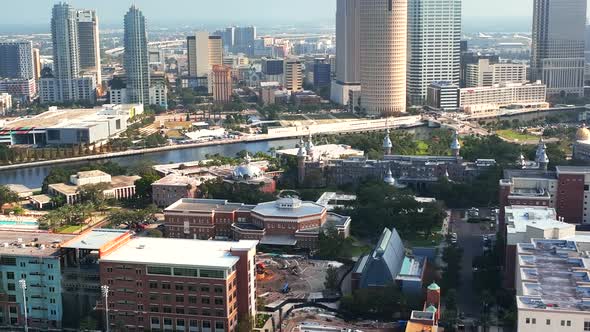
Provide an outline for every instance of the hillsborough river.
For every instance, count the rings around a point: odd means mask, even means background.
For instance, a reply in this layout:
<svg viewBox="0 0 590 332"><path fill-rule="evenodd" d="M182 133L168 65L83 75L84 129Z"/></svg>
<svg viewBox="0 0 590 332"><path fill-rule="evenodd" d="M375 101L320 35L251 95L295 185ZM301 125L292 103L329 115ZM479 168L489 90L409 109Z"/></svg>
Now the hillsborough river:
<svg viewBox="0 0 590 332"><path fill-rule="evenodd" d="M140 162L147 161L156 164L177 163L205 159L206 155L211 154L217 154L232 157L242 150L247 150L253 153L260 152L267 152L269 149L278 147L291 148L295 146L298 141L294 139L289 139L285 140L265 141L246 143L239 143L223 145L214 145L202 147L151 153L147 154L112 158L106 160L115 162L125 166L132 166ZM53 166L46 166L28 167L24 166L20 169L0 171L0 184L22 184L31 188L39 188L52 167ZM72 165L72 164L61 164L53 167L62 167ZM83 162L73 164L84 164Z"/></svg>
<svg viewBox="0 0 590 332"><path fill-rule="evenodd" d="M124 166L133 166L143 161L147 161L156 164L178 163L205 159L207 154L217 154L232 157L242 150L247 150L252 153L269 151L269 149L282 147L287 148L291 148L295 147L297 143L297 139L280 139L278 140L262 141L246 143L239 143L182 149L148 153L141 155L126 156L109 158L104 160L112 161L120 164ZM62 164L51 166L37 166L29 167L23 166L23 168L0 171L0 184L22 184L30 188L40 188L44 179L47 175L52 167L66 167L70 165L84 164L88 162L74 162L76 163ZM414 134L417 139L429 140L432 128L425 126L420 126L407 129L397 129ZM319 145L325 142L314 142Z"/></svg>

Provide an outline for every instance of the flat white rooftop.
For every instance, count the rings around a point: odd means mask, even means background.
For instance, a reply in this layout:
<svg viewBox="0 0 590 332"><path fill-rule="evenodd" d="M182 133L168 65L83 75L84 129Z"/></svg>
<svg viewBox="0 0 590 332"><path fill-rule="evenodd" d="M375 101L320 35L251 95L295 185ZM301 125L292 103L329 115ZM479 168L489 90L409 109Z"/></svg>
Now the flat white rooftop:
<svg viewBox="0 0 590 332"><path fill-rule="evenodd" d="M567 229L575 226L558 220L556 210L552 208L546 207L516 206L505 207L505 215L508 233L519 233L526 232L529 225L536 228L545 230L552 229Z"/></svg>
<svg viewBox="0 0 590 332"><path fill-rule="evenodd" d="M63 247L68 248L82 249L93 250L97 250L106 244L122 236L129 231L124 230L104 229L96 229L91 231L77 237L74 240L63 245Z"/></svg>
<svg viewBox="0 0 590 332"><path fill-rule="evenodd" d="M199 267L214 268L230 268L235 265L239 258L230 254L231 251L241 251L254 249L259 241L247 240L242 240L238 242L220 241L208 241L184 239L150 238L138 237L132 239L124 245L111 253L101 258L102 262L120 262L127 263Z"/></svg>

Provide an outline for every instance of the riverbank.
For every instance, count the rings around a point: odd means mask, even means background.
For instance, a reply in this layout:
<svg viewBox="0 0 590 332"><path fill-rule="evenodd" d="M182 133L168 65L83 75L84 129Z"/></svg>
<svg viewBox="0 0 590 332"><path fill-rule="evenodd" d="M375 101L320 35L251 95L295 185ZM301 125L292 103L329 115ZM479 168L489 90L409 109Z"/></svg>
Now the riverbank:
<svg viewBox="0 0 590 332"><path fill-rule="evenodd" d="M307 135L311 132L315 134L337 134L357 132L376 131L384 130L389 127L387 122L384 118L383 120L368 120L360 126L344 126L340 128L322 128L326 130L318 130L321 128L306 127L307 129L293 127L292 130L272 133L268 134L248 135L235 139L227 139L194 143L170 145L166 146L123 151L83 156L49 160L38 161L0 166L0 171L12 170L56 165L70 163L86 162L111 159L115 158L142 155L170 151L188 149L235 144L260 142L278 140L293 139L303 137ZM404 123L397 126L390 126L394 128L409 128L423 126L423 122L416 122L412 124Z"/></svg>

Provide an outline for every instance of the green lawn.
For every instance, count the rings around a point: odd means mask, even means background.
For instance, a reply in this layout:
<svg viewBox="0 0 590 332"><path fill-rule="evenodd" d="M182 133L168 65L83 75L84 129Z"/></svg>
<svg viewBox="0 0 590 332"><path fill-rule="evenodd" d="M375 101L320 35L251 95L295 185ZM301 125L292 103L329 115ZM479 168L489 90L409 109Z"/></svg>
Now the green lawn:
<svg viewBox="0 0 590 332"><path fill-rule="evenodd" d="M82 225L78 225L80 226L64 226L58 229L58 233L63 233L68 234L73 233L83 228L84 226Z"/></svg>
<svg viewBox="0 0 590 332"><path fill-rule="evenodd" d="M514 130L508 129L504 130L500 130L496 131L496 134L506 139L522 141L538 140L540 138L537 136L526 134L521 133Z"/></svg>

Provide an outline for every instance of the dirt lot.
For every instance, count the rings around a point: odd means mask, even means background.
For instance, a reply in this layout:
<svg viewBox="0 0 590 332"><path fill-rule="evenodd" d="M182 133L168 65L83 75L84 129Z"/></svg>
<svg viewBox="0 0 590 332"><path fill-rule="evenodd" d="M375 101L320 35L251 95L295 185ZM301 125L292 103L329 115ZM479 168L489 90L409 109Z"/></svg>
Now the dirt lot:
<svg viewBox="0 0 590 332"><path fill-rule="evenodd" d="M330 265L340 267L339 263L334 262L311 260L298 256L261 255L257 257L257 263L262 263L265 267L264 274L258 274L257 281L257 288L259 296L265 294L267 304L286 298L302 298L313 293L321 293L324 289L324 284L326 276L326 271ZM280 292L287 283L291 290L286 294Z"/></svg>

